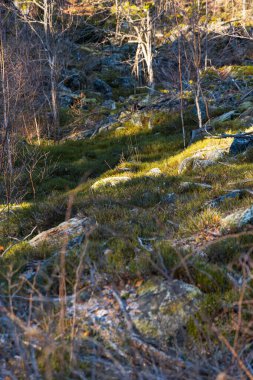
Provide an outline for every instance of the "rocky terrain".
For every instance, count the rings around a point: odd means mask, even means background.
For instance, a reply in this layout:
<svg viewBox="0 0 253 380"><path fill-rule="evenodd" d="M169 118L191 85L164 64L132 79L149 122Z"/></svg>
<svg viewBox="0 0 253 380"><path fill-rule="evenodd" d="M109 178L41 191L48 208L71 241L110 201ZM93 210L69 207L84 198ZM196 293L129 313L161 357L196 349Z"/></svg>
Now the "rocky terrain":
<svg viewBox="0 0 253 380"><path fill-rule="evenodd" d="M67 63L61 74L58 86L60 106L60 141L56 144L46 138L40 145L32 141L24 142L20 148L24 157L30 154L37 157L36 167L20 201L7 206L1 205L0 225L0 379L191 379L253 379L252 331L253 163L253 73L252 40L233 39L228 41L226 36L210 44L210 66L201 72L202 97L200 103L204 127L200 128L194 98L194 80L185 80L183 91L183 109L186 146L182 134L182 103L171 72L173 61L166 51L166 45L161 45L156 56L156 90L151 94L145 86L139 86L131 70L135 46L129 43L113 44L92 30L82 36L82 27L70 31L67 40ZM178 41L172 39L171 43L176 49ZM168 75L161 80L161 72Z"/></svg>

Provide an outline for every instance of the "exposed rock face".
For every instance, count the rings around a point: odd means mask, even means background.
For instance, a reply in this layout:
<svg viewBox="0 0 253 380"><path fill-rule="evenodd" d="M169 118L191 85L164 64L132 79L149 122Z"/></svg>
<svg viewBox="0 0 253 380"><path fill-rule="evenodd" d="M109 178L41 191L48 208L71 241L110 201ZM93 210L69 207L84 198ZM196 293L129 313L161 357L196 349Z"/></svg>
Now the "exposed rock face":
<svg viewBox="0 0 253 380"><path fill-rule="evenodd" d="M129 76L125 76L123 77L119 77L115 79L112 83L112 86L115 87L121 87L127 89L133 89L136 84L136 82L133 77Z"/></svg>
<svg viewBox="0 0 253 380"><path fill-rule="evenodd" d="M33 238L29 243L34 247L36 247L42 243L46 243L50 245L57 246L64 244L66 244L71 240L78 236L80 236L86 233L91 230L92 226L96 223L89 218L83 218L83 219L75 217L67 221L62 223L56 227L52 228L48 230L44 231Z"/></svg>
<svg viewBox="0 0 253 380"><path fill-rule="evenodd" d="M63 79L62 81L64 85L72 91L76 91L81 90L85 88L87 84L87 79L84 72L79 71L75 68L73 68L70 70L65 69L62 74Z"/></svg>
<svg viewBox="0 0 253 380"><path fill-rule="evenodd" d="M79 94L72 92L72 90L64 85L65 84L61 84L58 86L59 90L59 99L60 105L62 108L66 108L70 106L74 103L75 100L80 99L80 94Z"/></svg>
<svg viewBox="0 0 253 380"><path fill-rule="evenodd" d="M246 225L251 224L253 224L253 206L251 206L251 207L245 210L240 210L236 212L229 215L223 219L222 223L225 228L228 227L228 228L231 227L241 228Z"/></svg>
<svg viewBox="0 0 253 380"><path fill-rule="evenodd" d="M114 110L116 109L116 105L115 101L114 101L110 99L106 100L105 100L102 105L102 107L106 108L110 110Z"/></svg>
<svg viewBox="0 0 253 380"><path fill-rule="evenodd" d="M133 299L129 298L127 308L134 324L141 334L147 338L162 339L163 341L176 334L186 324L189 319L196 311L198 306L198 302L201 298L201 291L197 288L193 286L177 280L169 281L162 281L156 278L148 281L141 286L138 290L138 295Z"/></svg>
<svg viewBox="0 0 253 380"><path fill-rule="evenodd" d="M110 86L104 81L100 79L96 79L93 84L95 91L97 91L103 94L106 98L110 98L112 95L112 90Z"/></svg>
<svg viewBox="0 0 253 380"><path fill-rule="evenodd" d="M226 149L218 149L214 147L212 150L210 150L200 151L194 154L193 156L185 158L179 165L178 172L178 174L182 174L188 171L193 170L204 169L209 166L215 165L217 161L218 161L223 158L226 152Z"/></svg>
<svg viewBox="0 0 253 380"><path fill-rule="evenodd" d="M251 138L246 138L240 137L242 138L234 138L233 142L231 145L230 150L230 154L235 155L245 152L248 148L253 146L253 137Z"/></svg>
<svg viewBox="0 0 253 380"><path fill-rule="evenodd" d="M127 176L112 176L114 177L109 177L96 181L91 187L92 190L95 190L101 187L106 186L115 186L121 183L129 182L127 181L131 180L131 178Z"/></svg>

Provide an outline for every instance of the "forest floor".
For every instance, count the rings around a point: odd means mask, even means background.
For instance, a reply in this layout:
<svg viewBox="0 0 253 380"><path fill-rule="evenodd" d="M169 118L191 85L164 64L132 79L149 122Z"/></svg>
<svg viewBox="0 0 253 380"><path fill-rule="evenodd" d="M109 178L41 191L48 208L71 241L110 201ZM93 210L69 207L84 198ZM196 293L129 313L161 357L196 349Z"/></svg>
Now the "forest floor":
<svg viewBox="0 0 253 380"><path fill-rule="evenodd" d="M29 374L30 378L103 379L213 379L224 373L219 379L237 379L252 378L252 294L253 154L252 145L243 142L236 154L231 152L231 145L236 143L232 137L222 138L221 134L252 133L253 117L253 96L246 96L253 81L253 66L233 66L207 71L203 76L203 87L207 95L211 84L213 93L222 88L223 102L212 103L210 121L212 128L204 137L190 143L192 131L199 128L191 92L186 91L185 129L187 145L184 149L180 111L174 104L174 94L159 93L151 98L146 94L140 94L124 101L115 99L116 108L108 112L101 99L84 110L70 108L61 110L61 141L56 144L49 140L31 141L21 144L20 150L24 156L40 157L32 174L33 181L26 187L22 202L2 208L0 226L0 242L2 251L0 261L0 378L23 378ZM80 134L87 132L85 121L92 114L97 121L97 115L108 122L94 129L94 136L80 139ZM241 91L232 84L230 78L235 78Z"/></svg>

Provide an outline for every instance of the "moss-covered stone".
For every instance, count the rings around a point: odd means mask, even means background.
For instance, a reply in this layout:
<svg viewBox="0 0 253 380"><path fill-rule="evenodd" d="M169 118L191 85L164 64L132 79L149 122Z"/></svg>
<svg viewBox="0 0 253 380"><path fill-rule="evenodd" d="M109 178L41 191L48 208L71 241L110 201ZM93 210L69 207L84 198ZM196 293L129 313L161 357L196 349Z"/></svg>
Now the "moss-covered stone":
<svg viewBox="0 0 253 380"><path fill-rule="evenodd" d="M185 326L191 315L195 313L201 298L201 293L199 289L191 285L189 285L181 281L162 281L157 277L149 280L142 285L138 290L138 297L128 303L128 309L132 319L136 327L145 337L149 338L158 339L162 342L168 342L169 338L174 335Z"/></svg>

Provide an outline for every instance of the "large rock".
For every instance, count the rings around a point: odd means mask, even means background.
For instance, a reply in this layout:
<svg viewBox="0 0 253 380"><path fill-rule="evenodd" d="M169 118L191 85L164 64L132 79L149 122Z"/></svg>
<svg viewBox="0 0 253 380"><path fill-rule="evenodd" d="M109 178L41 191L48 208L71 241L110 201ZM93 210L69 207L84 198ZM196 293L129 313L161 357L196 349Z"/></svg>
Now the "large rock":
<svg viewBox="0 0 253 380"><path fill-rule="evenodd" d="M50 245L59 247L59 246L67 244L72 240L77 237L79 237L91 230L91 229L96 223L89 218L80 218L76 217L62 223L56 227L50 229L42 232L29 241L31 246L36 247L40 245L45 243Z"/></svg>
<svg viewBox="0 0 253 380"><path fill-rule="evenodd" d="M195 153L193 156L185 158L179 165L178 169L178 173L181 174L191 170L196 171L194 170L204 169L210 166L215 165L217 161L222 160L226 152L226 149L218 148L212 148L214 149L200 151Z"/></svg>
<svg viewBox="0 0 253 380"><path fill-rule="evenodd" d="M229 215L222 220L222 223L223 227L228 228L241 228L247 225L252 225L253 223L253 206L250 206L252 207L242 210L240 210Z"/></svg>
<svg viewBox="0 0 253 380"><path fill-rule="evenodd" d="M63 71L62 75L63 79L62 81L65 86L73 91L77 91L83 89L87 86L87 79L84 72L81 72L76 69L67 70L67 69Z"/></svg>
<svg viewBox="0 0 253 380"><path fill-rule="evenodd" d="M133 322L138 331L146 338L152 338L156 340L165 339L169 339L170 336L175 336L186 324L190 318L195 313L198 308L198 304L201 298L201 291L196 287L177 280L167 281L161 281L161 279L155 278L143 284L138 290L138 295L133 299L129 299L127 308Z"/></svg>
<svg viewBox="0 0 253 380"><path fill-rule="evenodd" d="M102 108L103 107L110 110L116 110L116 105L115 101L111 100L113 99L107 99L109 100L105 100L102 104Z"/></svg>
<svg viewBox="0 0 253 380"><path fill-rule="evenodd" d="M101 79L98 79L98 78L94 81L93 85L96 92L97 91L103 94L105 97L110 98L112 95L112 89L106 82Z"/></svg>
<svg viewBox="0 0 253 380"><path fill-rule="evenodd" d="M236 155L245 152L248 148L253 146L253 136L250 138L246 138L242 137L238 138L234 138L229 151L231 155Z"/></svg>
<svg viewBox="0 0 253 380"><path fill-rule="evenodd" d="M113 187L119 184L129 182L127 181L131 180L131 177L125 176L112 176L114 177L109 177L101 179L95 182L91 187L92 190L96 190L102 187L109 186Z"/></svg>
<svg viewBox="0 0 253 380"><path fill-rule="evenodd" d="M136 83L135 79L131 76L125 76L123 77L119 77L114 79L112 83L113 88L114 87L118 87L128 89L133 89L136 84Z"/></svg>
<svg viewBox="0 0 253 380"><path fill-rule="evenodd" d="M236 189L229 192L210 201L206 203L206 206L211 207L213 208L218 207L223 203L227 201L231 201L235 199L241 199L247 195L253 195L253 192L249 190L240 189Z"/></svg>
<svg viewBox="0 0 253 380"><path fill-rule="evenodd" d="M58 86L59 94L58 92L59 98L59 102L61 107L64 108L70 107L75 101L76 100L81 99L81 97L80 93L76 93L71 91L71 89L67 87L62 83Z"/></svg>
<svg viewBox="0 0 253 380"><path fill-rule="evenodd" d="M208 184L204 183L194 182L181 182L179 186L179 191L183 193L184 192L195 190L197 189L210 190L212 189L212 186Z"/></svg>
<svg viewBox="0 0 253 380"><path fill-rule="evenodd" d="M235 110L233 110L228 112L227 112L213 119L212 119L211 123L212 125L218 122L223 122L231 120L237 116L238 114L239 113Z"/></svg>

